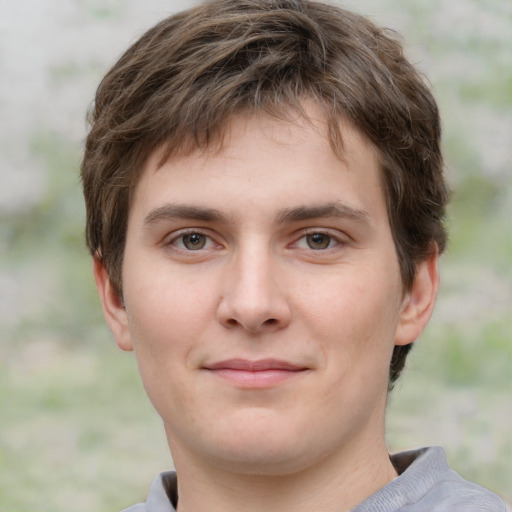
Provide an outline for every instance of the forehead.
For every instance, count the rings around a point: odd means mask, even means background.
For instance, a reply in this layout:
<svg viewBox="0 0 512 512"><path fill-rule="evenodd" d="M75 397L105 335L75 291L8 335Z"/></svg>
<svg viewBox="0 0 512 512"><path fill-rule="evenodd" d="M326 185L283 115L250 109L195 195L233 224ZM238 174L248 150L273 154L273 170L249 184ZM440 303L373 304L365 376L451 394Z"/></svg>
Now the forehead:
<svg viewBox="0 0 512 512"><path fill-rule="evenodd" d="M277 205L285 208L287 203L309 203L314 195L329 196L331 203L344 199L360 210L362 200L367 194L370 202L376 194L383 196L376 148L348 122L342 122L340 132L343 138L342 152L333 152L327 124L318 107L310 104L305 107L306 116L292 112L284 119L261 114L242 115L234 117L225 125L221 136L211 145L164 159L164 147L151 153L144 167L133 197L132 207L146 209L156 204L179 200L187 196L187 201L215 203L226 209L236 204L263 203L268 210ZM274 197L274 203L268 201L270 197Z"/></svg>

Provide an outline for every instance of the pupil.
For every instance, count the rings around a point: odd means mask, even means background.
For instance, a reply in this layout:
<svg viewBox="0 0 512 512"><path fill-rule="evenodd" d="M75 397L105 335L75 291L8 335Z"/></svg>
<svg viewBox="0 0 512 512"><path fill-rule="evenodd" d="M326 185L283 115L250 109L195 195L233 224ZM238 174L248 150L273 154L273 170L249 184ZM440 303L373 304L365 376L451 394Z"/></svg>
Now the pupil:
<svg viewBox="0 0 512 512"><path fill-rule="evenodd" d="M315 249L324 249L328 247L330 242L330 237L324 234L318 233L317 234L309 235L307 239L308 244L310 248Z"/></svg>
<svg viewBox="0 0 512 512"><path fill-rule="evenodd" d="M205 243L205 238L202 234L194 233L196 234L192 234L184 236L183 242L185 246L189 249L200 249L204 247Z"/></svg>

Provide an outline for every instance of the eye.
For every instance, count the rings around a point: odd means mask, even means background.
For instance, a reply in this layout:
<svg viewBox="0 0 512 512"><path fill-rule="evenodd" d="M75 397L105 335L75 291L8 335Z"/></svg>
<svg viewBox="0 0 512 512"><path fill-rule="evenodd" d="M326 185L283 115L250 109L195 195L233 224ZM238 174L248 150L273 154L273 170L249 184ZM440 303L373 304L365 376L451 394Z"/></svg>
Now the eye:
<svg viewBox="0 0 512 512"><path fill-rule="evenodd" d="M202 233L193 231L193 232L183 233L171 240L169 245L174 247L179 250L184 251L199 251L203 249L207 249L211 248L214 244L213 240L208 236Z"/></svg>
<svg viewBox="0 0 512 512"><path fill-rule="evenodd" d="M294 245L296 248L304 250L323 251L334 249L343 244L339 237L330 234L323 231L314 231L305 234L297 240Z"/></svg>
<svg viewBox="0 0 512 512"><path fill-rule="evenodd" d="M326 249L330 247L332 242L333 242L332 237L324 233L312 233L314 234L309 234L305 236L305 240L307 245L310 249L317 250L321 250Z"/></svg>
<svg viewBox="0 0 512 512"><path fill-rule="evenodd" d="M192 233L182 236L181 238L183 246L189 250L196 250L203 249L207 242L207 237L199 233Z"/></svg>

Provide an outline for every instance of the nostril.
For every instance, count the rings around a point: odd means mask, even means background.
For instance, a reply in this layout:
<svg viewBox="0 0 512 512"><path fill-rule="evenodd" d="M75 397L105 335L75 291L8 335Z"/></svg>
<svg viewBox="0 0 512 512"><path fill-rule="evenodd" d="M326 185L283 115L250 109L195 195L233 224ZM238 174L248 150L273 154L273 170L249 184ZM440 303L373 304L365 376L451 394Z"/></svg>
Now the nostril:
<svg viewBox="0 0 512 512"><path fill-rule="evenodd" d="M267 319L264 323L264 325L273 325L277 323L277 320L273 318L269 318L271 319Z"/></svg>

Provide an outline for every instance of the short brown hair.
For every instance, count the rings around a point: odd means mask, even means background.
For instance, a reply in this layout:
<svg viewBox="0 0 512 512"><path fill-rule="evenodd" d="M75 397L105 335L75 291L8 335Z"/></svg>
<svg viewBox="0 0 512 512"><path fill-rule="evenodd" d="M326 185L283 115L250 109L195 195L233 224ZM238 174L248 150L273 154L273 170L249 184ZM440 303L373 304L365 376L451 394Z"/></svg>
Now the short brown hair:
<svg viewBox="0 0 512 512"><path fill-rule="evenodd" d="M91 253L103 260L115 290L122 298L122 264L130 200L145 162L154 149L163 147L166 158L220 141L224 127L233 115L258 111L283 118L291 111L305 115L301 105L306 98L320 105L326 119L332 148L338 155L344 153L339 121L346 119L372 142L379 154L390 222L405 291L412 285L417 264L430 256L433 250L444 251L446 236L443 221L447 197L440 146L440 121L436 102L417 70L404 57L402 46L391 31L378 27L366 18L333 5L307 0L212 0L163 20L144 34L117 62L100 84L90 116L91 129L87 139L81 170L87 213L86 239ZM398 378L410 346L395 347L390 372L390 385Z"/></svg>

